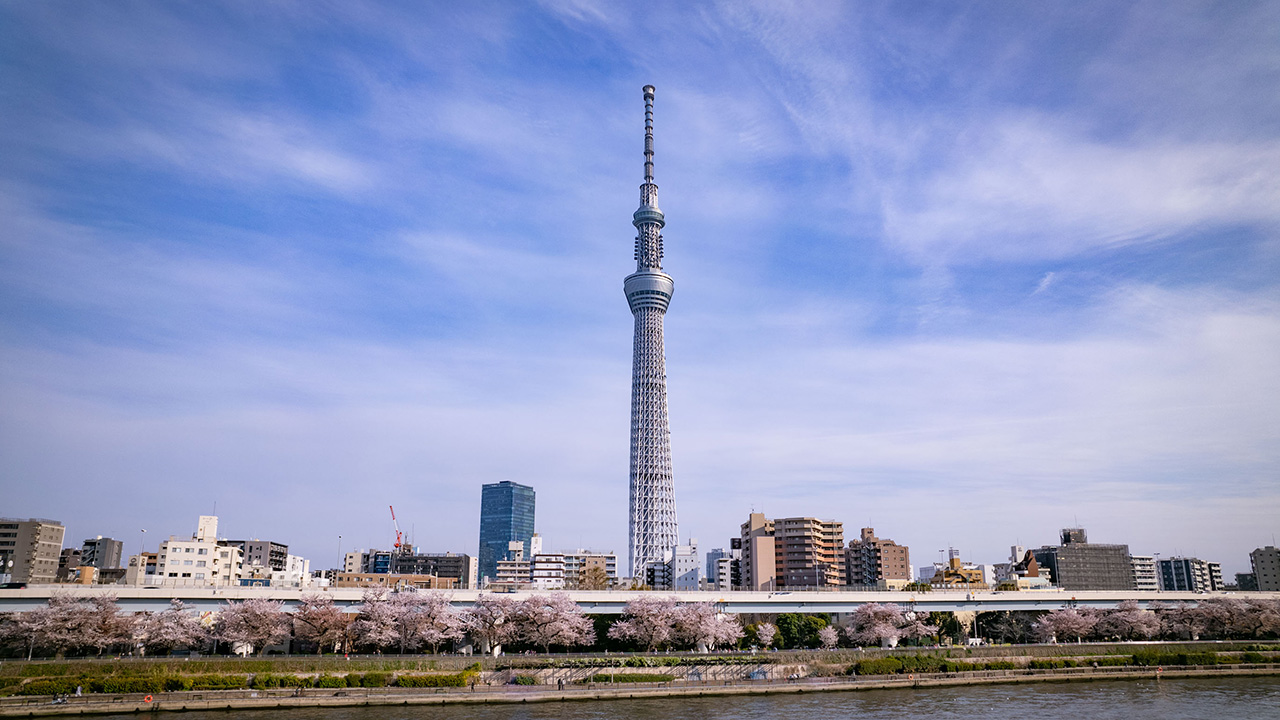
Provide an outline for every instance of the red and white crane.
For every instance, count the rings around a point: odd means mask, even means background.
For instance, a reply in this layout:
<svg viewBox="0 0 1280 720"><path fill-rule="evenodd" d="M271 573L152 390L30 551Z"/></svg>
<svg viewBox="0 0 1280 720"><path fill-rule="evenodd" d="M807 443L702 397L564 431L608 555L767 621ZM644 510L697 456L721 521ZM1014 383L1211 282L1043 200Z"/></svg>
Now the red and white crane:
<svg viewBox="0 0 1280 720"><path fill-rule="evenodd" d="M394 511L394 507L389 505L392 520L396 535L396 540L394 546L397 553L401 551L403 539L401 530L399 529L398 522L396 519Z"/></svg>

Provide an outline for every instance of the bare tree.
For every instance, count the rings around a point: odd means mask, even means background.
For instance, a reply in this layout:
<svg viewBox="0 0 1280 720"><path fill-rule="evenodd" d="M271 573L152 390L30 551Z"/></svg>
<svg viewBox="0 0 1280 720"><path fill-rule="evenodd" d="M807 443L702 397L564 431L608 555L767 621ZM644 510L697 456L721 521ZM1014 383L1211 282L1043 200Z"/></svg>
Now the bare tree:
<svg viewBox="0 0 1280 720"><path fill-rule="evenodd" d="M230 602L219 612L215 626L215 633L218 638L234 645L247 646L251 652L260 655L267 646L287 640L290 636L291 624L289 616L283 611L283 602L268 600L264 598L253 598L239 602Z"/></svg>
<svg viewBox="0 0 1280 720"><path fill-rule="evenodd" d="M822 628L818 631L818 635L822 648L829 650L834 648L838 645L839 634L836 628L832 626L827 626Z"/></svg>
<svg viewBox="0 0 1280 720"><path fill-rule="evenodd" d="M168 608L161 612L144 615L137 626L137 638L148 651L168 653L177 648L190 647L202 644L209 634L200 621L181 600L172 599Z"/></svg>
<svg viewBox="0 0 1280 720"><path fill-rule="evenodd" d="M763 648L767 648L771 647L777 634L777 629L775 625L767 622L763 622L756 625L755 632L757 640Z"/></svg>
<svg viewBox="0 0 1280 720"><path fill-rule="evenodd" d="M609 578L605 569L597 565L592 565L581 573L577 582L577 589L594 591L607 589L609 585Z"/></svg>
<svg viewBox="0 0 1280 720"><path fill-rule="evenodd" d="M591 644L596 640L592 621L581 612L577 605L566 593L553 593L549 595L533 595L518 604L515 617L521 639L544 648L544 652L549 652L550 645L570 646Z"/></svg>
<svg viewBox="0 0 1280 720"><path fill-rule="evenodd" d="M386 648L393 646L400 640L397 623L397 612L388 600L386 591L381 589L371 589L364 592L361 604L358 608L359 613L351 628L357 642L361 645L375 648L380 652Z"/></svg>
<svg viewBox="0 0 1280 720"><path fill-rule="evenodd" d="M607 633L609 638L634 642L649 651L668 645L674 640L677 611L677 602L672 598L647 596L634 599L628 602L624 609L622 620L614 623Z"/></svg>
<svg viewBox="0 0 1280 720"><path fill-rule="evenodd" d="M348 627L348 616L344 609L335 605L331 596L324 594L310 594L301 596L300 603L292 618L295 634L299 639L315 644L317 654L323 653L325 647L332 647L336 653L340 644L345 640Z"/></svg>
<svg viewBox="0 0 1280 720"><path fill-rule="evenodd" d="M511 639L516 626L513 620L517 604L510 598L492 594L480 595L464 615L465 626L472 636L480 641L483 654L493 652L504 643Z"/></svg>

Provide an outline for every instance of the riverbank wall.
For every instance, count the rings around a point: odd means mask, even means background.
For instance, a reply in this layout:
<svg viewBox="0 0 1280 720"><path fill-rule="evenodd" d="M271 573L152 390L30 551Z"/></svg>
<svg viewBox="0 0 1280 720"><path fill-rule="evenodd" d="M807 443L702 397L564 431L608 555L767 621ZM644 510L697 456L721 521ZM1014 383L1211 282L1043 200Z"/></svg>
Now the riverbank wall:
<svg viewBox="0 0 1280 720"><path fill-rule="evenodd" d="M108 694L68 698L18 697L0 699L0 717L32 717L178 711L377 706L500 704L597 701L684 696L722 696L879 690L1054 682L1092 682L1137 679L1168 681L1194 677L1280 676L1280 663L1263 665L1232 665L1155 667L1087 667L1035 670L1024 669L885 676L770 679L766 680L678 681L655 684L618 685L598 683L522 686L512 685L459 688L373 688L237 691L176 692L152 695Z"/></svg>

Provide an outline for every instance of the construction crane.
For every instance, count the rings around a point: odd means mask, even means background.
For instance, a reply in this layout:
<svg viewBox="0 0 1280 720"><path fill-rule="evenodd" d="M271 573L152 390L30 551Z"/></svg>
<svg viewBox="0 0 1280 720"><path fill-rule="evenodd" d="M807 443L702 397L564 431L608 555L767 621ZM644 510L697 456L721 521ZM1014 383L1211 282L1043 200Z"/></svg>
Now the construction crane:
<svg viewBox="0 0 1280 720"><path fill-rule="evenodd" d="M394 511L394 507L389 505L392 520L396 535L396 540L394 546L397 553L401 552L403 538L402 533L398 526L398 522L396 519Z"/></svg>

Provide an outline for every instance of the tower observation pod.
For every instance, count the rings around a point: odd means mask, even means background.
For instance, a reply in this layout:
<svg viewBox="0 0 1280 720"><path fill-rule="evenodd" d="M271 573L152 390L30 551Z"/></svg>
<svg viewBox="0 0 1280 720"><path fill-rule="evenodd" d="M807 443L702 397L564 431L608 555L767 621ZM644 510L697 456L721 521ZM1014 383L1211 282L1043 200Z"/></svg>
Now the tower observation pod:
<svg viewBox="0 0 1280 720"><path fill-rule="evenodd" d="M662 269L664 216L658 206L658 188L653 177L653 105L655 88L650 85L643 88L645 105L644 182L640 187L640 205L634 214L636 271L624 279L624 290L634 321L633 368L631 409L629 557L631 577L642 579L649 564L664 561L664 554L679 543L669 433L665 365L663 319L673 294L674 282Z"/></svg>

